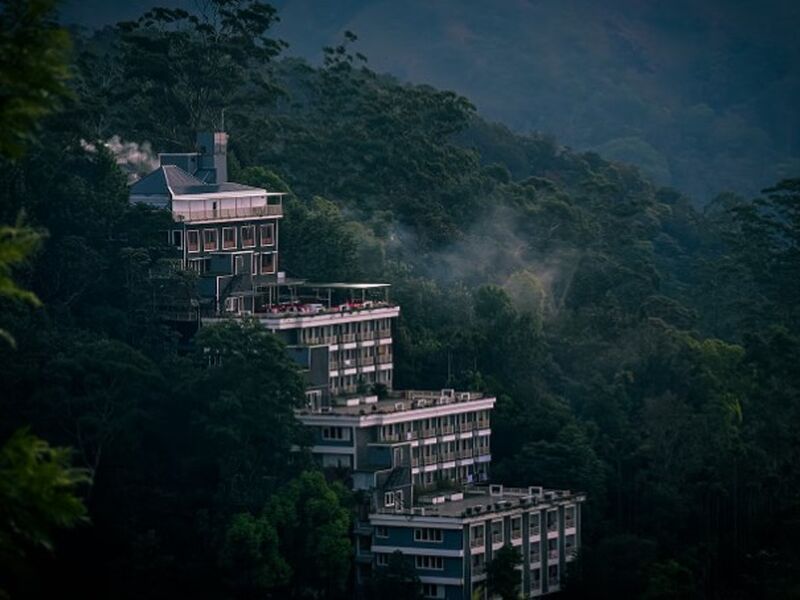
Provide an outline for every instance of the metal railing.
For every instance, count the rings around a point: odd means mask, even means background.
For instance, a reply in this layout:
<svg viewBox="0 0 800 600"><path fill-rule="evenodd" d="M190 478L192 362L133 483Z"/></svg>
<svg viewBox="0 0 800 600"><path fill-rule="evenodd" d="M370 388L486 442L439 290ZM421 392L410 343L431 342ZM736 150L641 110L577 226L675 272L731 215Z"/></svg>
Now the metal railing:
<svg viewBox="0 0 800 600"><path fill-rule="evenodd" d="M216 219L253 217L281 216L283 213L281 204L268 204L264 206L250 207L222 208L206 210L191 210L182 212L174 213L174 218L178 221L196 221Z"/></svg>
<svg viewBox="0 0 800 600"><path fill-rule="evenodd" d="M552 560L555 559L557 560L559 557L559 552L556 548L556 550L549 550L548 553L548 558Z"/></svg>

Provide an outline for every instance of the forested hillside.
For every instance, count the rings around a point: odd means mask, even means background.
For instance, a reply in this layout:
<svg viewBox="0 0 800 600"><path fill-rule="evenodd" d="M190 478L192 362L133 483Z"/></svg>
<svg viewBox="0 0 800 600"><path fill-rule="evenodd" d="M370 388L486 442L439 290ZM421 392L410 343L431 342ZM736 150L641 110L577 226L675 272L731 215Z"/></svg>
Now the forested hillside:
<svg viewBox="0 0 800 600"><path fill-rule="evenodd" d="M216 1L205 15L161 9L102 32L73 35L71 51L51 49L69 61L69 78L45 100L59 99L35 130L7 128L1 141L0 220L40 240L0 257L0 292L6 292L8 275L37 298L0 294L0 326L16 343L0 343L0 433L3 440L23 427L58 447L73 447L72 462L91 482L64 484L85 501L87 519L40 520L50 509L11 522L1 510L0 555L14 556L14 569L3 568L0 585L14 599L54 594L92 598L350 598L350 496L341 484L324 480L304 453L289 450L306 443L291 414L302 397L302 382L276 339L252 324L203 328L200 342L187 345L161 321L155 307L171 251L162 237L169 215L128 206L126 185L159 151L186 151L197 129L224 125L231 136L230 179L289 192L281 233L282 270L316 280L387 280L402 311L396 338L396 388L475 388L498 396L493 425L494 478L508 484L538 483L587 492L582 553L564 592L575 598L788 598L800 594L800 435L800 285L800 179L783 180L754 199L722 194L702 211L673 189L656 187L632 167L568 149L550 137L519 135L480 116L467 98L427 86L409 85L369 70L352 33L324 52L324 64L313 68L274 38L274 9L253 0ZM16 20L5 14L1 44L40 47L58 27L42 16ZM0 471L8 482L22 460L6 447ZM171 271L170 277L192 296L192 274ZM33 75L19 97L41 101ZM211 366L203 347L224 357Z"/></svg>

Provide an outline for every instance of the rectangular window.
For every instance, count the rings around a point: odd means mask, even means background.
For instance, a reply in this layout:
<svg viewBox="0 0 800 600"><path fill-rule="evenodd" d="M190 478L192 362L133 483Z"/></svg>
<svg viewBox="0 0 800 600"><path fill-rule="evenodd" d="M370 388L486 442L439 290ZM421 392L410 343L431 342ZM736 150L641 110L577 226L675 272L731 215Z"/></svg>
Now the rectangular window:
<svg viewBox="0 0 800 600"><path fill-rule="evenodd" d="M414 541L439 543L442 542L443 536L443 532L441 529L431 528L414 529Z"/></svg>
<svg viewBox="0 0 800 600"><path fill-rule="evenodd" d="M541 573L540 569L532 569L531 572L531 588L536 590L540 589L541 585Z"/></svg>
<svg viewBox="0 0 800 600"><path fill-rule="evenodd" d="M567 506L564 513L565 519L565 528L571 528L575 527L575 517L576 511L575 506Z"/></svg>
<svg viewBox="0 0 800 600"><path fill-rule="evenodd" d="M375 537L378 538L388 538L388 528L384 526L377 526L375 529Z"/></svg>
<svg viewBox="0 0 800 600"><path fill-rule="evenodd" d="M251 248L256 245L255 238L255 225L250 225L241 227L242 245L243 248Z"/></svg>
<svg viewBox="0 0 800 600"><path fill-rule="evenodd" d="M427 583L421 583L421 589L423 598L437 599L441 599L445 598L444 587L443 585Z"/></svg>
<svg viewBox="0 0 800 600"><path fill-rule="evenodd" d="M512 540L516 539L520 539L522 536L522 521L521 517L515 517L511 519L511 536Z"/></svg>
<svg viewBox="0 0 800 600"><path fill-rule="evenodd" d="M188 230L187 233L187 246L188 252L199 252L200 249L199 244L199 232L196 230Z"/></svg>
<svg viewBox="0 0 800 600"><path fill-rule="evenodd" d="M534 513L532 512L529 516L529 532L530 536L535 536L540 534L540 515L538 512Z"/></svg>
<svg viewBox="0 0 800 600"><path fill-rule="evenodd" d="M430 570L443 570L443 557L437 556L417 555L415 558L415 566L417 569Z"/></svg>
<svg viewBox="0 0 800 600"><path fill-rule="evenodd" d="M222 245L223 249L235 249L237 246L236 231L236 227L225 227L222 231Z"/></svg>
<svg viewBox="0 0 800 600"><path fill-rule="evenodd" d="M172 245L179 249L183 249L183 234L181 230L172 230L171 235L171 241Z"/></svg>
<svg viewBox="0 0 800 600"><path fill-rule="evenodd" d="M259 226L260 232L260 238L261 246L273 246L275 242L274 235L274 224L271 223L267 224L262 224Z"/></svg>
<svg viewBox="0 0 800 600"><path fill-rule="evenodd" d="M337 441L349 439L349 435L346 435L346 430L342 427L322 427L322 438L325 440L337 440Z"/></svg>
<svg viewBox="0 0 800 600"><path fill-rule="evenodd" d="M503 543L503 523L500 519L496 521L493 521L491 525L492 529L492 543L494 544Z"/></svg>
<svg viewBox="0 0 800 600"><path fill-rule="evenodd" d="M395 504L394 492L387 492L384 496L384 506L387 507L393 507Z"/></svg>
<svg viewBox="0 0 800 600"><path fill-rule="evenodd" d="M214 251L218 249L217 229L203 229L203 246L205 251Z"/></svg>
<svg viewBox="0 0 800 600"><path fill-rule="evenodd" d="M471 531L471 547L484 546L484 540L485 526L486 525L482 524L472 526Z"/></svg>
<svg viewBox="0 0 800 600"><path fill-rule="evenodd" d="M245 266L244 257L240 255L234 256L234 274L243 274L245 271Z"/></svg>
<svg viewBox="0 0 800 600"><path fill-rule="evenodd" d="M275 273L275 253L262 253L260 256L260 270L261 274L271 274Z"/></svg>
<svg viewBox="0 0 800 600"><path fill-rule="evenodd" d="M548 532L554 532L558 530L558 510L547 511L547 528Z"/></svg>
<svg viewBox="0 0 800 600"><path fill-rule="evenodd" d="M375 555L376 561L376 565L382 567L388 566L388 554L384 553L378 553Z"/></svg>
<svg viewBox="0 0 800 600"><path fill-rule="evenodd" d="M241 298L237 297L229 297L225 299L225 310L230 313L239 313L241 309Z"/></svg>

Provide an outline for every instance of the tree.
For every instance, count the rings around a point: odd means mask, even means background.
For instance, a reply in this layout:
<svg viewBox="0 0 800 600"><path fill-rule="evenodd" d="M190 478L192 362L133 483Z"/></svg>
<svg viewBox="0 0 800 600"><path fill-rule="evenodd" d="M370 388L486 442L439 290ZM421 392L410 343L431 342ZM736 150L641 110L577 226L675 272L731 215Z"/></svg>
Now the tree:
<svg viewBox="0 0 800 600"><path fill-rule="evenodd" d="M278 534L272 522L265 516L254 517L248 513L242 513L234 516L226 532L220 555L220 562L227 575L228 584L236 598L260 598L267 597L287 583L291 574L291 568L280 554Z"/></svg>
<svg viewBox="0 0 800 600"><path fill-rule="evenodd" d="M77 489L90 482L88 471L71 467L71 450L63 447L52 447L46 442L32 435L25 429L20 429L13 434L0 449L0 566L0 597L5 597L3 588L8 584L19 585L19 580L29 576L27 560L31 554L41 550L52 551L54 546L54 534L60 528L69 528L88 521L86 506L76 494Z"/></svg>
<svg viewBox="0 0 800 600"><path fill-rule="evenodd" d="M70 73L68 62L70 39L66 30L57 25L54 0L9 0L3 3L3 9L0 13L0 156L20 157L31 139L31 134L41 118L55 110L68 93L67 80Z"/></svg>
<svg viewBox="0 0 800 600"><path fill-rule="evenodd" d="M486 566L488 591L490 595L498 595L504 600L516 600L520 597L521 577L521 572L516 568L523 562L519 550L507 543L495 553L493 557Z"/></svg>
<svg viewBox="0 0 800 600"><path fill-rule="evenodd" d="M230 109L227 119L247 119L248 109L266 104L273 100L277 92L269 77L268 63L280 53L284 44L267 36L270 28L277 19L275 8L258 0L214 0L203 4L199 13L193 14L181 9L153 8L135 21L120 24L123 68L120 94L136 98L138 119L125 122L127 134L135 139L149 139L161 148L181 150L191 145L197 130L222 127L223 109Z"/></svg>
<svg viewBox="0 0 800 600"><path fill-rule="evenodd" d="M340 483L328 484L319 471L304 471L272 497L263 512L278 533L281 554L292 569L290 588L294 596L299 598L312 597L338 598L344 596L349 577L352 551L349 535L351 516L348 504L349 494Z"/></svg>
<svg viewBox="0 0 800 600"><path fill-rule="evenodd" d="M398 550L389 555L387 566L376 570L370 583L370 597L388 600L419 600L423 597L420 582L410 558L405 556Z"/></svg>

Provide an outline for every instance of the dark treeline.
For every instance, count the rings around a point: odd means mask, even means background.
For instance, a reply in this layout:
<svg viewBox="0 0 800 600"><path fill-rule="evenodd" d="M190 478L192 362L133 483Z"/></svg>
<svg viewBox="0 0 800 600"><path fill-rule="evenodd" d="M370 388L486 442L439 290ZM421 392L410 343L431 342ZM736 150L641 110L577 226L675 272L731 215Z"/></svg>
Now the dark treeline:
<svg viewBox="0 0 800 600"><path fill-rule="evenodd" d="M88 518L45 538L40 520L31 520L32 536L3 516L1 587L14 599L54 594L90 598L350 598L350 495L340 483L325 480L309 459L291 411L303 398L301 380L275 338L248 323L204 328L191 346L161 321L155 307L166 277L192 295L192 275L169 270L168 216L128 206L126 180L158 151L186 151L199 128L225 127L231 134L230 179L289 192L281 233L282 270L316 280L388 280L403 310L396 333L396 388L474 388L498 395L493 434L494 478L508 484L538 484L587 491L582 554L565 587L575 598L787 598L800 594L800 435L800 296L800 180L783 180L754 200L723 194L700 212L680 193L652 185L631 167L565 149L550 138L518 135L480 118L466 98L428 87L405 85L370 71L352 33L316 69L295 58L269 33L277 14L259 1L213 1L204 14L158 9L112 29L72 35L67 91L35 133L3 131L0 222L25 225L39 234L39 248L14 270L16 293L6 293L7 264L22 257L0 254L0 327L16 344L0 343L0 434L4 440L25 427L55 448L73 447L72 464L92 482L72 474ZM7 35L16 23L8 10L1 44L64 42L48 19L30 20L28 35ZM0 458L0 498L12 498L8 483L23 463L6 445Z"/></svg>

